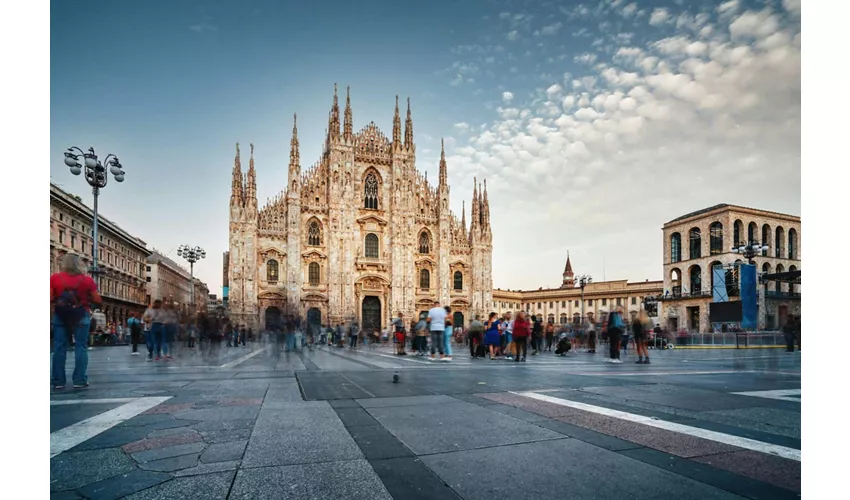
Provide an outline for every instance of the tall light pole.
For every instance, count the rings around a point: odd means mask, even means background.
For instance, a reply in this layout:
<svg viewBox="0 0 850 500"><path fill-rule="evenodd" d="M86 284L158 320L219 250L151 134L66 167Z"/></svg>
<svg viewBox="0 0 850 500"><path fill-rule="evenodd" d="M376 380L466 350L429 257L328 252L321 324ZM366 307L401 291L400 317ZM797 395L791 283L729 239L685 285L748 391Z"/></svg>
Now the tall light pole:
<svg viewBox="0 0 850 500"><path fill-rule="evenodd" d="M108 154L102 164L91 146L86 153L77 147L70 147L64 154L64 162L73 175L80 175L85 168L85 179L92 189L94 195L92 233L93 240L92 250L93 264L90 270L91 275L96 278L100 270L98 266L98 246L99 242L98 231L98 198L100 189L105 188L108 182L108 176L106 166L110 167L109 171L114 177L116 182L123 182L125 173L118 157L113 154ZM83 164L79 163L82 157Z"/></svg>
<svg viewBox="0 0 850 500"><path fill-rule="evenodd" d="M592 277L588 275L581 275L577 277L580 289L581 289L581 304L582 314L581 323L583 326L585 319L585 309L584 290L586 286L592 282Z"/></svg>
<svg viewBox="0 0 850 500"><path fill-rule="evenodd" d="M748 259L748 264L753 265L753 257L769 250L769 245L763 245L756 241L749 241L747 242L738 244L740 245L731 249L732 252L743 256Z"/></svg>
<svg viewBox="0 0 850 500"><path fill-rule="evenodd" d="M190 247L189 245L179 245L177 252L178 256L182 257L190 263L190 272L191 280L190 278L191 294L191 318L194 319L196 311L195 310L195 290L193 270L194 263L204 258L206 254L204 249L198 246L194 247Z"/></svg>

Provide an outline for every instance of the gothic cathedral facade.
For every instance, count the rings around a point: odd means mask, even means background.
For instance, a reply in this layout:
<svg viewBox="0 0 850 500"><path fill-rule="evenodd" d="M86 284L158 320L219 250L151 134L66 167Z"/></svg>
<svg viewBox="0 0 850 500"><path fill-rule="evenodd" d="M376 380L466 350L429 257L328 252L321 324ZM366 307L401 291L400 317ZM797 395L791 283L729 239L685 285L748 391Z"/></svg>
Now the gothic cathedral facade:
<svg viewBox="0 0 850 500"><path fill-rule="evenodd" d="M229 231L229 313L232 322L256 329L274 327L285 314L296 314L315 327L357 321L364 332L383 330L400 311L409 320L430 309L435 301L451 306L456 324L468 324L474 314L486 314L492 304L492 238L486 179L483 188L474 182L470 225L466 224L465 205L460 219L450 211L445 152L441 152L438 186L431 185L415 168L415 149L409 98L403 136L397 97L391 141L371 122L355 134L348 91L341 130L336 85L326 139L320 159L305 171L301 170L297 123L293 125L287 187L263 207L258 209L253 144L247 174L243 176L238 143L233 171Z"/></svg>

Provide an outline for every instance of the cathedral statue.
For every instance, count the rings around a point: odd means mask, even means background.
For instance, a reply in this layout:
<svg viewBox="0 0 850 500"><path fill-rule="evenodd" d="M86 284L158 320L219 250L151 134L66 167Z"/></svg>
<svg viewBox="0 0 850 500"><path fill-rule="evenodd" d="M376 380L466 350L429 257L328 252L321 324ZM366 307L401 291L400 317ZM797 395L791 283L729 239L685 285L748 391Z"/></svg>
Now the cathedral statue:
<svg viewBox="0 0 850 500"><path fill-rule="evenodd" d="M455 324L467 326L475 314L486 315L492 308L492 237L486 188L480 190L476 179L473 188L471 222L467 227L465 208L460 219L449 210L449 189L444 147L441 152L438 186L434 186L416 169L410 99L403 134L397 97L391 141L371 122L355 134L348 89L342 123L335 85L327 134L319 160L302 172L296 120L293 125L287 187L258 209L253 144L247 174L243 176L238 143L233 170L230 206L228 280L231 321L255 329L279 327L289 313L304 319L309 327L328 326L355 320L366 333L383 330L400 311L407 318L416 318L429 310L435 301L452 307ZM399 188L405 184L410 191L399 197Z"/></svg>

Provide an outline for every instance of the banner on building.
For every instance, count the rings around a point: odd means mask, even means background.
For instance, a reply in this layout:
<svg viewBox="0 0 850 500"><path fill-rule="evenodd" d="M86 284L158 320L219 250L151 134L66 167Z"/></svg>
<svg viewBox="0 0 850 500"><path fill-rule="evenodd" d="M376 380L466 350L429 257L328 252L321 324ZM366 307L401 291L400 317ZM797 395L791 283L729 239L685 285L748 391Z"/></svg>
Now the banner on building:
<svg viewBox="0 0 850 500"><path fill-rule="evenodd" d="M741 325L742 329L751 329L753 330L757 328L758 307L757 284L757 275L755 265L740 265L740 276L741 284L740 284L742 308L742 318Z"/></svg>
<svg viewBox="0 0 850 500"><path fill-rule="evenodd" d="M711 269L713 280L713 286L712 288L713 302L728 302L729 298L726 286L726 270L721 266L716 266Z"/></svg>

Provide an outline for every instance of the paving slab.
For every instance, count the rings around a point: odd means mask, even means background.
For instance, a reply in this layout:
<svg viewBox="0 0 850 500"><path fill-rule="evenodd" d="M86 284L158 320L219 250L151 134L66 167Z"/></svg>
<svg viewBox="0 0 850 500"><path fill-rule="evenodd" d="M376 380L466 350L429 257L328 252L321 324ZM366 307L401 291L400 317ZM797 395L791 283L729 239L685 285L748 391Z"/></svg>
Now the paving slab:
<svg viewBox="0 0 850 500"><path fill-rule="evenodd" d="M149 471L168 472L172 472L193 467L197 465L198 461L198 453L193 453L184 455L141 463L139 464L140 468Z"/></svg>
<svg viewBox="0 0 850 500"><path fill-rule="evenodd" d="M51 433L121 406L126 403L113 403L105 404L95 403L91 404L87 403L85 404L75 404L50 406L50 431Z"/></svg>
<svg viewBox="0 0 850 500"><path fill-rule="evenodd" d="M498 445L562 438L560 434L522 421L512 417L467 402L456 402L444 404L429 403L415 406L367 407L368 412L417 455L453 451ZM474 422L478 432L470 432L470 422Z"/></svg>
<svg viewBox="0 0 850 500"><path fill-rule="evenodd" d="M460 500L457 494L438 476L432 471L419 459L415 457L405 457L382 460L370 460L372 467L394 499L415 500L431 500L435 499L448 500Z"/></svg>
<svg viewBox="0 0 850 500"><path fill-rule="evenodd" d="M351 399L366 398L373 397L371 393L348 380L337 373L327 372L300 372L296 374L302 390L308 401L320 400L343 399Z"/></svg>
<svg viewBox="0 0 850 500"><path fill-rule="evenodd" d="M246 441L251 437L252 429L245 428L247 429L224 430L214 431L202 431L200 433L204 441L209 444L224 443L232 441Z"/></svg>
<svg viewBox="0 0 850 500"><path fill-rule="evenodd" d="M261 410L243 459L243 467L260 467L358 459L363 457L359 448L348 433L332 408L326 403L302 403L283 410Z"/></svg>
<svg viewBox="0 0 850 500"><path fill-rule="evenodd" d="M335 411L347 429L348 428L359 426L373 426L377 424L376 420L363 408L336 408Z"/></svg>
<svg viewBox="0 0 850 500"><path fill-rule="evenodd" d="M248 420L255 419L260 410L260 406L224 406L220 407L184 411L174 414L178 418L201 421L238 420Z"/></svg>
<svg viewBox="0 0 850 500"><path fill-rule="evenodd" d="M209 444L201 456L201 462L206 463L225 462L241 460L247 445L248 439L243 441L232 441L213 444Z"/></svg>
<svg viewBox="0 0 850 500"><path fill-rule="evenodd" d="M801 463L783 458L747 450L695 458L694 461L743 475L799 493L801 489Z"/></svg>
<svg viewBox="0 0 850 500"><path fill-rule="evenodd" d="M340 399L338 400L332 400L328 401L329 405L333 408L361 408L361 406L356 400L352 399Z"/></svg>
<svg viewBox="0 0 850 500"><path fill-rule="evenodd" d="M51 492L50 499L53 500L82 500L85 498L73 490L65 490L67 491Z"/></svg>
<svg viewBox="0 0 850 500"><path fill-rule="evenodd" d="M179 477L204 474L234 470L235 470L240 466L241 462L239 461L231 461L227 462L218 462L206 464L204 463L199 463L194 467L187 468L174 473L175 477Z"/></svg>
<svg viewBox="0 0 850 500"><path fill-rule="evenodd" d="M602 498L647 498L689 500L729 500L741 497L623 456L605 451L574 439L560 439L549 441L496 447L425 456L421 460L465 500L536 500L562 494L565 498L594 500ZM529 474L523 469L506 481L487 481L481 479L481 471L497 471L516 470L516 464L527 464L535 473ZM533 464L555 464L559 467L537 467ZM616 471L614 478L611 471Z"/></svg>
<svg viewBox="0 0 850 500"><path fill-rule="evenodd" d="M362 459L315 464L266 467L255 469L242 469L237 474L229 500L252 500L262 498L285 500L324 500L334 498L350 500L393 500L391 496L367 461Z"/></svg>
<svg viewBox="0 0 850 500"><path fill-rule="evenodd" d="M147 450L138 452L131 455L133 459L140 463L147 462L186 455L198 454L204 450L206 444L202 442L193 442L195 443L182 444L160 448Z"/></svg>
<svg viewBox="0 0 850 500"><path fill-rule="evenodd" d="M223 472L182 477L176 478L147 489L125 497L125 500L173 500L202 499L225 499L233 481L234 471Z"/></svg>
<svg viewBox="0 0 850 500"><path fill-rule="evenodd" d="M191 426L191 428L199 432L222 431L230 431L242 429L252 429L256 421L253 419L237 419L235 420L214 420L198 422Z"/></svg>
<svg viewBox="0 0 850 500"><path fill-rule="evenodd" d="M50 479L51 491L71 490L118 475L128 473L136 469L134 462L119 449L113 449L93 450L62 453L50 459Z"/></svg>
<svg viewBox="0 0 850 500"><path fill-rule="evenodd" d="M754 406L753 398L712 391L662 384L624 387L611 386L607 387L585 387L583 391L611 396L615 396L655 404L680 408L696 411L707 411L742 408Z"/></svg>
<svg viewBox="0 0 850 500"><path fill-rule="evenodd" d="M360 448L364 455L369 460L376 460L403 457L413 457L413 453L406 447L394 436L382 426L378 425L362 426L352 427L348 429L351 436ZM376 425L378 423L373 420Z"/></svg>
<svg viewBox="0 0 850 500"><path fill-rule="evenodd" d="M144 427L123 427L115 426L73 447L68 451L79 451L120 447L125 445L145 438L151 431Z"/></svg>
<svg viewBox="0 0 850 500"><path fill-rule="evenodd" d="M571 424L556 420L536 422L535 425L554 431L564 436L573 438L603 449L611 451L616 451L629 450L644 447L641 445L637 444Z"/></svg>
<svg viewBox="0 0 850 500"><path fill-rule="evenodd" d="M441 405L458 403L457 399L444 395L425 395L421 396L362 399L356 401L364 408L400 407L407 406L432 405Z"/></svg>

